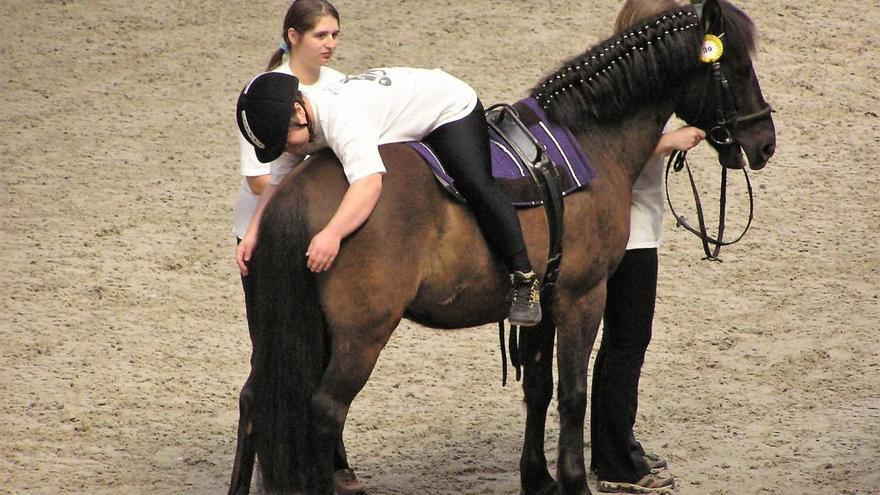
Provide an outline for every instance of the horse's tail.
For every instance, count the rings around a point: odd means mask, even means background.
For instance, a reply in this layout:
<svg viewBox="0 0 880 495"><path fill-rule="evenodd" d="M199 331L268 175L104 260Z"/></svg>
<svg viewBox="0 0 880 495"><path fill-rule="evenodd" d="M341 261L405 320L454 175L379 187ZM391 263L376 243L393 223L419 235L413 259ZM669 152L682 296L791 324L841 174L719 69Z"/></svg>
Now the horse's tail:
<svg viewBox="0 0 880 495"><path fill-rule="evenodd" d="M271 493L312 492L315 438L315 424L310 403L323 372L325 351L324 337L326 325L319 303L314 276L306 267L305 252L310 240L305 217L307 210L301 202L302 195L288 195L284 200L273 201L266 210L257 249L251 261L254 288L253 295L248 302L248 319L253 346L252 367L257 378L254 387L255 409L253 417L255 447L264 488Z"/></svg>

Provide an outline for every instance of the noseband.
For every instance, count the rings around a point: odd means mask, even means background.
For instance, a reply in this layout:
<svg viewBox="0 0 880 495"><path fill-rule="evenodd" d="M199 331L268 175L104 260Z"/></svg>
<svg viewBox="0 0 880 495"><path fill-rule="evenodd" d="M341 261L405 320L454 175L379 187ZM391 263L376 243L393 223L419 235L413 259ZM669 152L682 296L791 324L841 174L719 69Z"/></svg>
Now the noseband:
<svg viewBox="0 0 880 495"><path fill-rule="evenodd" d="M714 61L712 65L713 86L715 90L715 100L719 102L714 125L707 130L707 138L718 146L727 146L738 144L736 137L736 132L740 125L746 124L769 117L774 110L769 104L755 112L740 116L727 79L722 68L720 61ZM705 91L700 104L700 111L695 122L699 122L702 115L707 95Z"/></svg>

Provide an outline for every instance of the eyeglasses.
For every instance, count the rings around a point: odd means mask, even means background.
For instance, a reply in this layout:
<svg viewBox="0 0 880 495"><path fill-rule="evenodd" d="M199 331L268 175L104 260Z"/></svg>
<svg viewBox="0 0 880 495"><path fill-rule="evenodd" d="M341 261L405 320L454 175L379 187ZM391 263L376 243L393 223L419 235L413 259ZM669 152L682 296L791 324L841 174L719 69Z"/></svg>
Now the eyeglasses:
<svg viewBox="0 0 880 495"><path fill-rule="evenodd" d="M288 127L297 129L306 128L309 134L309 142L312 143L315 137L308 112L305 110L305 106L302 101L298 100L297 99L296 103L300 104L303 110L306 122L304 123L299 122L291 120Z"/></svg>

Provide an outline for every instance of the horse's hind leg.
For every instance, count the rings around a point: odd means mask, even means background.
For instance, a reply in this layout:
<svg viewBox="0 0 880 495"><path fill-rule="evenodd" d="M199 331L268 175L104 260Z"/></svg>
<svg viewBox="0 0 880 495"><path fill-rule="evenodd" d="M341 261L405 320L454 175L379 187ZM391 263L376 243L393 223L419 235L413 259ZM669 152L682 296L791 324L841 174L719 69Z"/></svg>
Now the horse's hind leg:
<svg viewBox="0 0 880 495"><path fill-rule="evenodd" d="M344 453L340 452L342 431L352 401L366 383L378 359L379 354L399 321L399 317L392 322L388 322L370 330L342 330L330 329L333 339L331 356L320 383L312 398L312 408L314 421L316 443L319 449L315 463L316 489L314 493L332 493L334 465L344 458Z"/></svg>
<svg viewBox="0 0 880 495"><path fill-rule="evenodd" d="M254 387L254 375L253 370L241 391L239 400L240 416L238 425L237 442L235 457L230 486L229 495L244 495L249 494L255 458L255 451L253 433L253 420L252 416L255 398Z"/></svg>
<svg viewBox="0 0 880 495"><path fill-rule="evenodd" d="M557 492L557 485L548 470L544 447L545 428L547 412L552 397L553 381L552 370L555 329L550 318L546 318L539 326L521 329L520 348L524 372L523 383L524 397L527 413L523 447L520 463L521 489L523 494L528 495L548 494Z"/></svg>

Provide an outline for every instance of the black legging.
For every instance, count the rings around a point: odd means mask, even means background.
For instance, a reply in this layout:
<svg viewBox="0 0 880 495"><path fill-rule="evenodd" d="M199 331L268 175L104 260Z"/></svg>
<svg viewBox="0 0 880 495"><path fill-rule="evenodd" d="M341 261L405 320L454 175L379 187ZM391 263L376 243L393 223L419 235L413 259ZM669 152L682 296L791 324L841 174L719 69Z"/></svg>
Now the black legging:
<svg viewBox="0 0 880 495"><path fill-rule="evenodd" d="M654 314L658 268L657 248L628 250L619 266L608 282L603 334L593 369L590 424L591 438L591 467L602 480L633 483L651 471L643 458L645 452L632 434L638 406L638 388L641 369L652 333L652 322Z"/></svg>
<svg viewBox="0 0 880 495"><path fill-rule="evenodd" d="M429 134L423 139L433 150L454 182L456 187L469 204L490 247L505 263L509 271L517 270L525 273L533 270L527 254L518 218L509 198L499 189L492 175L488 128L482 104L478 101L474 110L467 116L459 120L445 124Z"/></svg>

